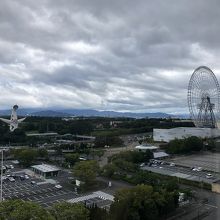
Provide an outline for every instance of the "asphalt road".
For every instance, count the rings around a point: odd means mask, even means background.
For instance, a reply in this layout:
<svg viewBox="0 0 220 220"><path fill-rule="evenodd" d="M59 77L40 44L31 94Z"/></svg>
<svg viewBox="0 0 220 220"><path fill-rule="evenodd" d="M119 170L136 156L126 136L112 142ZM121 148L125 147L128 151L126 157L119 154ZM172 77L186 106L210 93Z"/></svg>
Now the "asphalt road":
<svg viewBox="0 0 220 220"><path fill-rule="evenodd" d="M211 179L206 178L206 176L208 172L202 171L193 171L189 168L178 166L162 165L160 164L154 167L152 166L145 166L140 169L151 171L153 172L171 176L175 176L181 178L190 179L188 180L202 181L207 183L211 183L219 179L214 173L213 176Z"/></svg>
<svg viewBox="0 0 220 220"><path fill-rule="evenodd" d="M112 155L120 153L121 151L134 150L135 146L137 146L139 143L135 141L136 142L131 142L127 144L126 143L126 147L110 148L106 148L105 152L100 161L99 162L100 167L102 167L108 163L108 157L112 156Z"/></svg>

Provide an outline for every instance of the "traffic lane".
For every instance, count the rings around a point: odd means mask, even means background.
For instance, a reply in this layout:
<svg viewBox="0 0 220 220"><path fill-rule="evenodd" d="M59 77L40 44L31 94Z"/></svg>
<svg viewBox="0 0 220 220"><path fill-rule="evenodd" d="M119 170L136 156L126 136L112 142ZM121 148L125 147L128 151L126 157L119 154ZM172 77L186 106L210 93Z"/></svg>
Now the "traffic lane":
<svg viewBox="0 0 220 220"><path fill-rule="evenodd" d="M175 176L179 178L187 179L193 181L211 183L214 181L212 179L208 179L200 176L197 176L193 174L188 174L181 172L180 172L176 170L169 170L164 168L154 167L145 166L140 169L145 170L157 173L164 175L173 176Z"/></svg>
<svg viewBox="0 0 220 220"><path fill-rule="evenodd" d="M196 197L198 200L198 202L206 201L206 205L213 208L213 211L207 216L202 219L207 220L215 220L220 219L220 194L212 192L208 190L206 190L202 188L191 187L189 187L193 189L193 192Z"/></svg>
<svg viewBox="0 0 220 220"><path fill-rule="evenodd" d="M126 188L130 188L134 186L135 185L130 184L130 183L118 180L113 180L109 178L99 176L99 177L96 178L96 179L105 183L106 183L106 187L102 189L100 189L104 192L108 193L112 195L114 195L116 191L118 191L120 189ZM109 186L109 182L111 182L111 186Z"/></svg>
<svg viewBox="0 0 220 220"><path fill-rule="evenodd" d="M178 172L190 175L197 176L203 178L209 179L213 181L212 182L218 179L218 177L216 177L213 173L213 177L211 178L206 178L206 177L208 173L209 172L201 171L194 171L190 168L188 168L177 166L172 166L163 164L159 164L156 166L154 166L159 168L161 167L168 170L176 172Z"/></svg>

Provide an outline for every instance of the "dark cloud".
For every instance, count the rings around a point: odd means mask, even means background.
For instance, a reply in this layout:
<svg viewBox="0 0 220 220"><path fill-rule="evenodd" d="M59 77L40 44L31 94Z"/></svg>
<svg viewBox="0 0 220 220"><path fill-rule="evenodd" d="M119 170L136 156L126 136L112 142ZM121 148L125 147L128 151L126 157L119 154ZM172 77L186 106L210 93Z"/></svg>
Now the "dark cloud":
<svg viewBox="0 0 220 220"><path fill-rule="evenodd" d="M72 1L66 0L41 0L37 1L31 0L0 1L0 84L1 92L0 106L5 107L16 102L23 106L46 107L59 106L75 108L89 108L134 111L153 111L182 112L187 110L186 98L188 81L194 69L201 65L208 65L219 77L220 69L218 58L220 52L219 29L219 1L191 0L182 1L167 0L146 1L116 0L111 1L99 0L76 0Z"/></svg>

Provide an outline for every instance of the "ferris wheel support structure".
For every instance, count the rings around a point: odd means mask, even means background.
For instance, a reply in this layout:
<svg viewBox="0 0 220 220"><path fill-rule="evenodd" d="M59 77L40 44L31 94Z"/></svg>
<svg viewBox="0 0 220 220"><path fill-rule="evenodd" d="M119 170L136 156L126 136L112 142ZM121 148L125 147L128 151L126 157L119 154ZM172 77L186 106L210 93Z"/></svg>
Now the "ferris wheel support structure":
<svg viewBox="0 0 220 220"><path fill-rule="evenodd" d="M199 66L193 73L190 79L188 87L188 97L187 95L189 109L191 117L196 127L207 128L217 128L218 120L219 116L220 100L220 89L218 81L212 70L205 66Z"/></svg>

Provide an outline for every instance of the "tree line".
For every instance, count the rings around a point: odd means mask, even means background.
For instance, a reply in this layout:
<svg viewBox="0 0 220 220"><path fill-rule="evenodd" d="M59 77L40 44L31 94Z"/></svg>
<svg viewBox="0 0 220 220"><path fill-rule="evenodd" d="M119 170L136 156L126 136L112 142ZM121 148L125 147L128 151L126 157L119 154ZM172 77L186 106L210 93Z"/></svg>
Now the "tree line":
<svg viewBox="0 0 220 220"><path fill-rule="evenodd" d="M195 136L192 136L187 138L181 139L176 139L172 140L165 146L163 147L166 149L167 153L174 154L184 154L201 151L203 148L203 141L202 139Z"/></svg>

